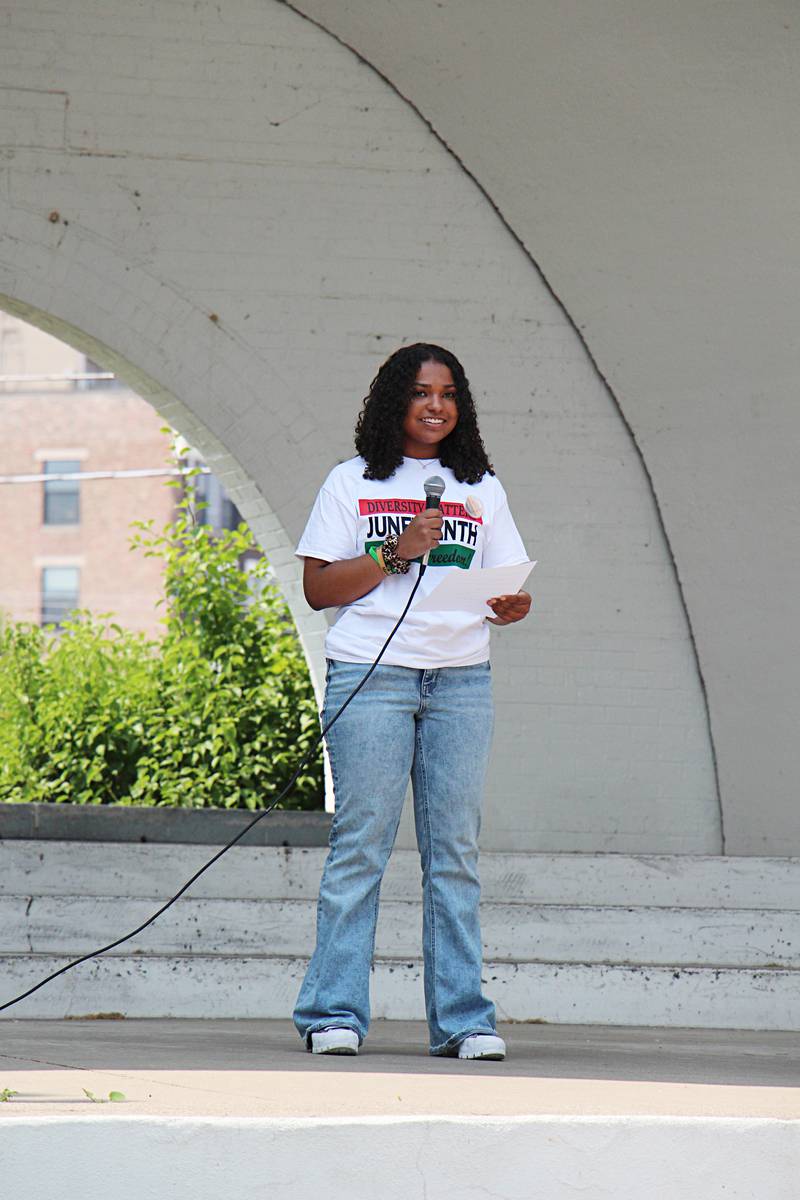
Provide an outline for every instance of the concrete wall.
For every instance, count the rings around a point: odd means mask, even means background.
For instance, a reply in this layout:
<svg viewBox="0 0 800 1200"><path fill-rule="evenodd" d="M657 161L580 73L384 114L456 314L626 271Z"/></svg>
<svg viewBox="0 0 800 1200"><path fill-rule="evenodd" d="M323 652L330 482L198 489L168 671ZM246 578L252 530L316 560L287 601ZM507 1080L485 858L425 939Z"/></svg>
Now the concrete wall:
<svg viewBox="0 0 800 1200"><path fill-rule="evenodd" d="M618 403L647 466L687 608L707 695L728 853L795 853L800 843L800 812L796 800L800 771L797 595L800 577L797 469L800 417L797 401L800 235L796 201L800 184L795 124L800 103L800 19L790 0L715 2L640 0L530 0L525 4L490 4L482 0L433 5L424 0L301 0L295 5L365 57L409 100L485 190L562 302Z"/></svg>
<svg viewBox="0 0 800 1200"><path fill-rule="evenodd" d="M378 1194L386 1200L458 1200L472 1192L493 1200L533 1194L546 1179L548 1200L569 1200L579 1194L635 1200L647 1193L664 1200L719 1200L765 1194L770 1200L792 1200L798 1143L797 1121L758 1118L597 1116L410 1117L358 1115L354 1118L128 1117L103 1115L18 1117L3 1130L7 1161L4 1173L9 1191L36 1200L53 1200L62 1193L56 1180L74 1180L85 1200L104 1200L108 1193L107 1171L98 1170L98 1163L114 1163L114 1195L122 1200L160 1193L165 1176L171 1178L170 1193L178 1199L213 1200L226 1191L301 1200L370 1200ZM764 1183L764 1162L772 1166L768 1184Z"/></svg>
<svg viewBox="0 0 800 1200"><path fill-rule="evenodd" d="M425 337L451 346L463 359L479 400L483 431L537 567L534 614L524 625L495 636L499 731L487 802L484 843L492 848L757 853L798 851L782 712L796 698L786 663L794 634L766 590L792 573L773 547L790 548L785 440L792 418L785 390L754 395L737 366L755 337L777 349L776 330L766 318L731 337L724 381L697 373L718 360L706 252L718 263L736 217L709 216L709 194L698 195L695 234L677 258L670 236L677 195L691 216L696 172L658 183L666 149L700 154L708 122L675 122L693 88L713 106L749 93L749 80L709 71L708 17L681 3L666 16L646 5L626 24L624 5L447 6L306 5L385 72L420 112L331 35L275 0L236 0L225 6L167 0L149 15L132 14L121 1L74 0L67 13L29 6L7 14L0 133L0 305L41 325L117 371L200 449L267 549L291 600L309 653L318 664L324 622L301 603L291 548L319 482L333 461L350 453L354 416L376 366L399 342ZM717 464L708 453L725 417L746 439ZM724 841L704 681L721 770ZM682 65L684 89L665 104L676 61ZM720 312L730 298L730 275L719 271ZM768 375L775 385L790 378L786 359ZM643 107L649 71L660 104ZM427 118L464 159L463 166L426 124ZM765 715L755 726L748 709L751 698ZM760 829L747 812L758 796ZM737 319L751 308L738 296Z"/></svg>

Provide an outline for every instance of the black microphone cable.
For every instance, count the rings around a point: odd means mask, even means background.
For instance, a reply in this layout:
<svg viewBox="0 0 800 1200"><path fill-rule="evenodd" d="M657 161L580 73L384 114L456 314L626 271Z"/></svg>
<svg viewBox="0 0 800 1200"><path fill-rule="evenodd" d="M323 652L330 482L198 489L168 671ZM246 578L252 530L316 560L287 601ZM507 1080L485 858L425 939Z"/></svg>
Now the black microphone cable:
<svg viewBox="0 0 800 1200"><path fill-rule="evenodd" d="M140 933L150 925L178 899L210 867L249 832L260 820L273 811L290 790L331 727L366 683L381 660L391 641L407 614L427 566L422 562L418 575L403 611L365 675L328 723L324 727L283 790L270 806L264 809L185 883L175 895L171 898L146 921L128 934L101 948L77 958L46 977L23 993L0 1005L0 1012L20 1002L65 972L86 961L104 954Z"/></svg>

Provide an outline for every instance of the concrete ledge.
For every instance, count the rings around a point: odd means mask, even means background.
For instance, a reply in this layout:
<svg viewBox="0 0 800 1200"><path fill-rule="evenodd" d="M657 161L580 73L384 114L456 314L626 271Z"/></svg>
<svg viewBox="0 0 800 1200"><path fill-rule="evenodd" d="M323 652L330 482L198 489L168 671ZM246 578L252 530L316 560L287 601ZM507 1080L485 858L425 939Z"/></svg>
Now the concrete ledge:
<svg viewBox="0 0 800 1200"><path fill-rule="evenodd" d="M692 909L797 911L800 890L800 859L666 855L578 854L520 853L483 851L480 858L481 900L543 905L605 906L626 909L643 906ZM10 835L4 844L0 828L0 894L147 896L169 895L175 881L193 873L202 861L195 849L177 844L147 845L48 840L47 844ZM306 846L296 856L283 847L250 847L250 840L267 822L287 816L313 818L326 828L330 817L323 813L271 814L229 855L224 857L193 886L192 895L232 898L296 897L315 900L328 845ZM407 900L420 895L421 873L418 851L394 849L381 888L381 899Z"/></svg>
<svg viewBox="0 0 800 1200"><path fill-rule="evenodd" d="M426 1024L375 1021L357 1059L309 1056L289 1021L96 1021L9 1022L0 1049L0 1084L18 1092L1 1111L4 1194L32 1200L140 1200L144 1197L207 1200L236 1196L290 1200L469 1200L480 1196L505 1200L643 1200L795 1200L800 1149L800 1099L797 1040L793 1035L501 1024L510 1052L505 1062L470 1062L428 1057ZM113 1088L125 1094L122 1103L93 1103L83 1088L102 1098Z"/></svg>
<svg viewBox="0 0 800 1200"><path fill-rule="evenodd" d="M82 1118L50 1117L11 1120L4 1123L4 1182L6 1193L32 1200L56 1200L69 1180L70 1193L86 1200L134 1200L163 1194L166 1179L171 1197L203 1200L235 1195L318 1200L425 1200L462 1200L469 1195L502 1198L541 1195L550 1200L573 1200L577 1194L628 1200L657 1195L662 1200L729 1200L733 1197L760 1196L775 1200L795 1200L800 1123L770 1119L522 1116L514 1117L369 1117L330 1119L198 1119L102 1116Z"/></svg>
<svg viewBox="0 0 800 1200"><path fill-rule="evenodd" d="M96 842L138 842L225 845L257 815L243 810L159 808L101 805L95 806L60 804L33 803L29 804L0 804L0 840L24 839ZM327 844L332 815L322 811L277 811L266 815L241 842L246 846L323 846Z"/></svg>
<svg viewBox="0 0 800 1200"><path fill-rule="evenodd" d="M0 1048L2 1085L18 1092L0 1112L4 1117L89 1116L320 1118L379 1116L630 1116L800 1119L800 1042L791 1033L506 1023L497 1027L509 1046L506 1061L469 1062L429 1056L426 1022L374 1020L357 1058L310 1056L290 1020L84 1020L6 1021ZM115 1089L125 1093L125 1103L101 1106L86 1098L84 1087L100 1098Z"/></svg>
<svg viewBox="0 0 800 1200"><path fill-rule="evenodd" d="M498 963L484 962L485 992L496 1004L498 1020L627 1025L790 1031L798 1028L797 971L617 966L601 964ZM107 955L81 964L0 1015L0 1025L13 1018L57 1018L112 1010L134 1018L281 1018L291 1011L309 960L302 956L270 956L266 948L262 956L218 955ZM424 1014L422 964L419 959L375 959L371 980L373 1016L391 1021L421 1018ZM1 1003L10 1000L65 964L64 956L0 953Z"/></svg>

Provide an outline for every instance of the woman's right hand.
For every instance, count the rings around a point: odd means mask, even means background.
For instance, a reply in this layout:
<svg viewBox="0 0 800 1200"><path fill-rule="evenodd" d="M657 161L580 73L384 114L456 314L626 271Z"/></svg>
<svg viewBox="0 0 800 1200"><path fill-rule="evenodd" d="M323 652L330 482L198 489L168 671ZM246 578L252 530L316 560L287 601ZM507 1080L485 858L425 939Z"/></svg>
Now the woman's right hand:
<svg viewBox="0 0 800 1200"><path fill-rule="evenodd" d="M397 553L400 558L410 560L420 557L430 550L438 546L442 535L442 514L440 508L425 508L410 523L398 538Z"/></svg>

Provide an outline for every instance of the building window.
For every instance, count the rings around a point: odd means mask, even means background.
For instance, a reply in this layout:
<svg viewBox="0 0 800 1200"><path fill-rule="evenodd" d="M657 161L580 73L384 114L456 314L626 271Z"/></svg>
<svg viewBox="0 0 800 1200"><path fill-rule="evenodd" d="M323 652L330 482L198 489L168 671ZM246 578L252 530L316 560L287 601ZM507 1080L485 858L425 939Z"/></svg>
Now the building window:
<svg viewBox="0 0 800 1200"><path fill-rule="evenodd" d="M80 520L79 480L61 479L56 478L44 482L44 525L77 525ZM43 465L43 474L57 476L73 474L80 472L80 462L76 460L48 460Z"/></svg>
<svg viewBox="0 0 800 1200"><path fill-rule="evenodd" d="M235 530L242 520L241 514L236 506L228 497L216 477L210 474L202 474L195 477L195 494L199 509L197 516L198 524L211 526L214 530Z"/></svg>
<svg viewBox="0 0 800 1200"><path fill-rule="evenodd" d="M62 566L64 567L53 566L42 568L41 617L41 625L53 625L59 629L67 615L77 608L79 600L79 588L80 572L78 567Z"/></svg>

